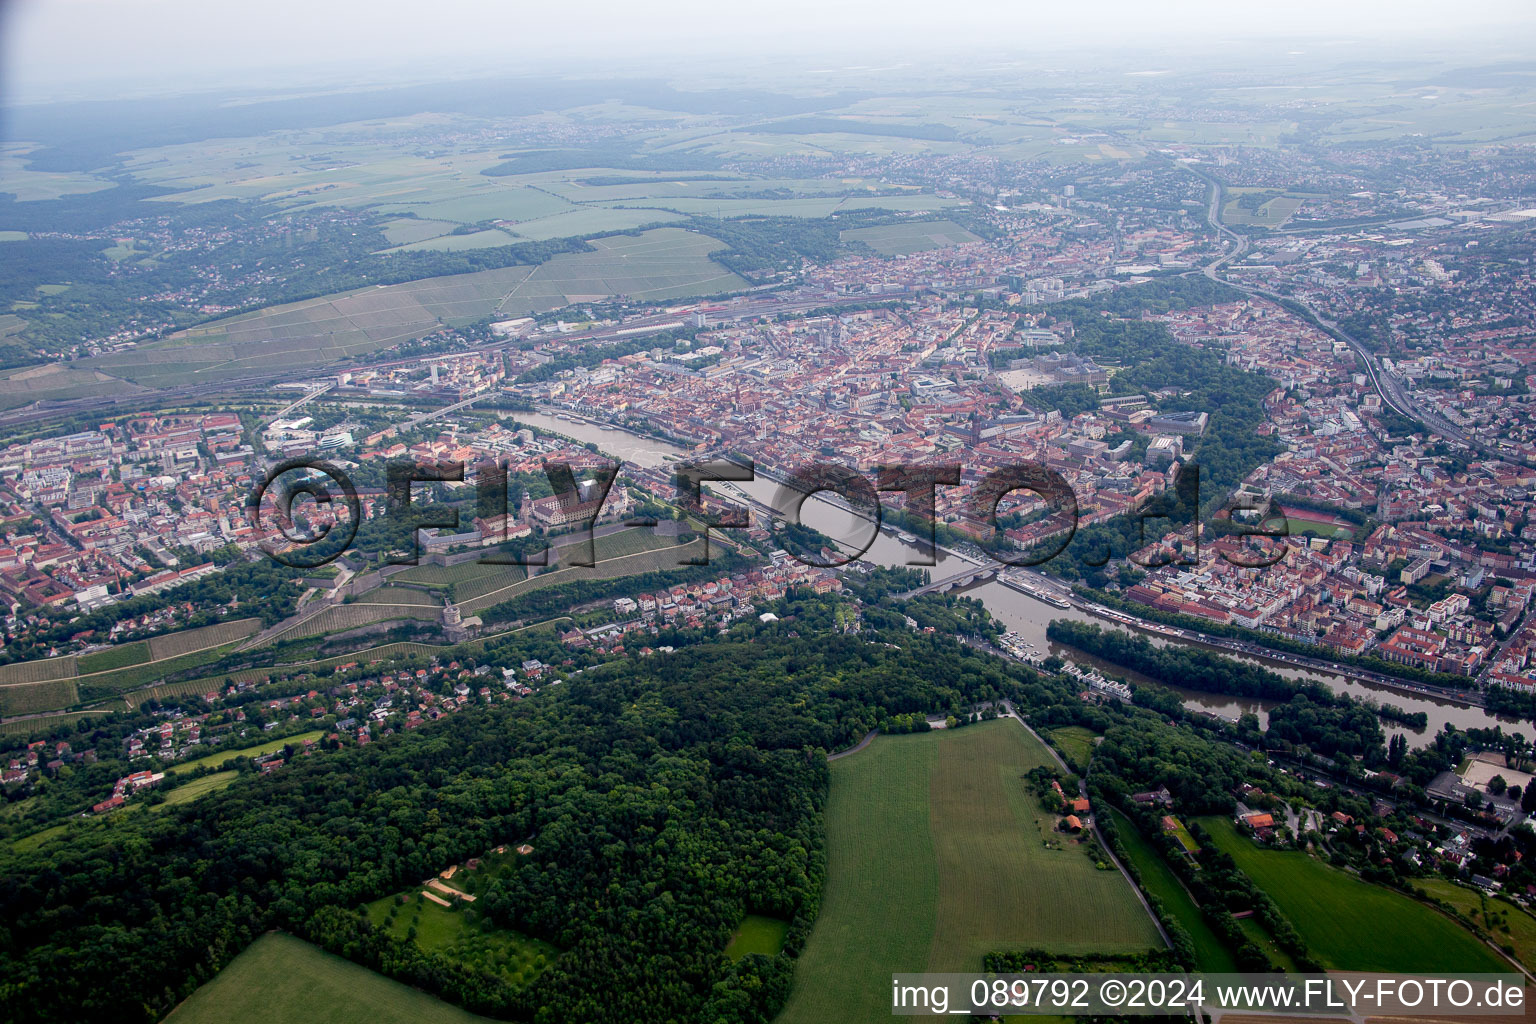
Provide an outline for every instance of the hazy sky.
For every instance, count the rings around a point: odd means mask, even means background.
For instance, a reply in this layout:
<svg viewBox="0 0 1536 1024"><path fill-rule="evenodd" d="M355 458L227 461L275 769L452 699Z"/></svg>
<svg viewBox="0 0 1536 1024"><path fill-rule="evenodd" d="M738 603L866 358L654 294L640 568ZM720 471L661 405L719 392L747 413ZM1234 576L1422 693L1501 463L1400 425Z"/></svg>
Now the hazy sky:
<svg viewBox="0 0 1536 1024"><path fill-rule="evenodd" d="M1276 4L1247 4L1230 0L961 0L782 0L776 4L696 0L602 0L537 4L511 0L0 0L0 87L7 103L113 95L128 91L310 83L400 72L419 79L492 71L513 72L558 66L582 76L609 70L616 59L677 69L730 52L845 57L852 62L913 53L929 46L954 52L967 45L1041 52L1092 45L1166 45L1170 39L1213 48L1224 42L1354 38L1367 42L1413 35L1432 40L1487 41L1490 57L1509 55L1536 30L1536 12L1529 0L1294 0Z"/></svg>

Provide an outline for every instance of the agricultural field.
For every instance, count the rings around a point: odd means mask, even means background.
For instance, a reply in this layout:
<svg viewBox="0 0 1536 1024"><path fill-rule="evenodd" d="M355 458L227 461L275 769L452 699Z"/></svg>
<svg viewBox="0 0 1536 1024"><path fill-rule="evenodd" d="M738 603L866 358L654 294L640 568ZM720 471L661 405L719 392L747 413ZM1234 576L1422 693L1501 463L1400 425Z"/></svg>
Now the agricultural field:
<svg viewBox="0 0 1536 1024"><path fill-rule="evenodd" d="M290 369L314 367L377 351L424 335L443 326L470 322L490 315L505 295L532 272L530 267L516 266L365 289L266 308L177 332L165 340L90 361L97 369L149 386L167 386L231 378L278 366Z"/></svg>
<svg viewBox="0 0 1536 1024"><path fill-rule="evenodd" d="M437 622L441 616L441 606L436 604L408 603L387 604L381 603L359 603L334 605L306 618L269 637L265 642L270 644L349 630L391 620L408 619Z"/></svg>
<svg viewBox="0 0 1536 1024"><path fill-rule="evenodd" d="M594 541L595 560L600 561L675 546L675 539L648 528L634 528L614 532L597 537Z"/></svg>
<svg viewBox="0 0 1536 1024"><path fill-rule="evenodd" d="M750 913L737 928L724 953L733 960L738 960L749 954L755 953L771 957L780 953L788 928L788 922L775 918Z"/></svg>
<svg viewBox="0 0 1536 1024"><path fill-rule="evenodd" d="M0 193L11 193L18 202L54 200L61 197L99 191L113 186L110 180L79 172L49 172L33 170L27 167L28 154L36 148L35 144L20 142L0 143Z"/></svg>
<svg viewBox="0 0 1536 1024"><path fill-rule="evenodd" d="M1307 943L1314 957L1331 969L1406 973L1443 971L1500 972L1508 965L1486 945L1445 916L1401 894L1362 881L1303 852L1265 850L1237 832L1231 821L1217 817L1200 819L1218 847L1233 857L1239 868L1275 900L1279 908Z"/></svg>
<svg viewBox="0 0 1536 1024"><path fill-rule="evenodd" d="M602 232L625 231L685 219L681 213L647 207L633 209L602 206L576 206L567 211L549 216L521 222L503 229L515 235L518 241L544 241L567 237L578 237Z"/></svg>
<svg viewBox="0 0 1536 1024"><path fill-rule="evenodd" d="M499 313L525 313L549 310L567 304L619 295L651 300L710 295L746 287L746 282L708 257L724 245L707 236L677 228L662 227L632 235L620 235L590 240L593 252L561 254L535 268L524 280L512 287L496 308Z"/></svg>
<svg viewBox="0 0 1536 1024"><path fill-rule="evenodd" d="M528 578L528 570L521 565L483 566L492 571L486 572L453 585L454 599L459 602L469 601L510 587Z"/></svg>
<svg viewBox="0 0 1536 1024"><path fill-rule="evenodd" d="M405 584L443 587L477 579L510 567L480 562L472 559L449 565L425 563L410 567L390 576L390 580Z"/></svg>
<svg viewBox="0 0 1536 1024"><path fill-rule="evenodd" d="M17 683L0 686L0 716L13 716L66 708L79 701L78 685L75 680L66 678L32 683Z"/></svg>
<svg viewBox="0 0 1536 1024"><path fill-rule="evenodd" d="M262 620L255 618L228 621L194 629L160 635L149 639L149 660L158 661L220 646L248 637L259 630Z"/></svg>
<svg viewBox="0 0 1536 1024"><path fill-rule="evenodd" d="M475 968L496 974L516 987L530 983L560 955L553 945L486 922L474 906L476 894L484 891L492 881L514 869L517 854L503 847L478 859L478 866L458 865L406 891L368 903L366 910L372 924L401 938L410 938L428 952L440 954Z"/></svg>
<svg viewBox="0 0 1536 1024"><path fill-rule="evenodd" d="M1048 730L1046 734L1062 753L1064 758L1073 769L1080 774L1086 772L1098 735L1083 726L1066 726Z"/></svg>
<svg viewBox="0 0 1536 1024"><path fill-rule="evenodd" d="M403 217L383 224L382 229L387 241L394 246L403 246L433 238L450 232L459 226L453 222L424 220L416 217Z"/></svg>
<svg viewBox="0 0 1536 1024"><path fill-rule="evenodd" d="M1431 897L1451 905L1457 913L1473 922L1493 937L1495 942L1513 948L1516 959L1529 968L1536 967L1536 918L1526 911L1505 900L1488 897L1478 890L1441 878L1414 879L1411 884Z"/></svg>
<svg viewBox="0 0 1536 1024"><path fill-rule="evenodd" d="M882 255L898 255L981 241L978 237L951 221L916 221L847 230L840 233L841 240L862 242Z"/></svg>
<svg viewBox="0 0 1536 1024"><path fill-rule="evenodd" d="M269 933L262 936L165 1018L166 1024L270 1024L281 1021L305 1021L309 1024L489 1024L489 1019L475 1015L283 933Z"/></svg>
<svg viewBox="0 0 1536 1024"><path fill-rule="evenodd" d="M64 835L69 831L70 823L61 823L15 840L11 845L14 852L21 853L30 852L39 848L52 839Z"/></svg>
<svg viewBox="0 0 1536 1024"><path fill-rule="evenodd" d="M0 685L15 683L26 683L72 677L78 674L75 655L65 655L57 658L11 663L0 667Z"/></svg>
<svg viewBox="0 0 1536 1024"><path fill-rule="evenodd" d="M462 614L468 616L526 593L553 585L582 580L599 580L676 569L687 560L704 556L704 538L697 538L689 543L603 560L600 553L596 566L574 566L543 573L494 589L470 599L461 599L458 603Z"/></svg>
<svg viewBox="0 0 1536 1024"><path fill-rule="evenodd" d="M1041 947L1067 954L1138 952L1161 944L1156 928L1119 872L1099 869L1073 842L1047 847L1055 818L1045 812L1022 778L1031 767L1053 764L1047 750L1012 720L997 720L952 731L878 738L866 749L834 762L827 812L828 873L820 916L797 966L793 989L779 1024L818 1024L831 1020L873 1020L889 1014L889 976L894 971L979 971L986 952Z"/></svg>
<svg viewBox="0 0 1536 1024"><path fill-rule="evenodd" d="M129 643L116 645L105 649L80 656L77 660L79 674L83 675L112 670L151 661L150 646L147 641L140 640Z"/></svg>
<svg viewBox="0 0 1536 1024"><path fill-rule="evenodd" d="M661 228L635 235L593 239L591 252L563 254L537 267L515 266L364 289L276 306L190 328L129 351L82 360L70 368L55 365L14 371L0 378L0 409L45 398L58 399L231 379L273 369L312 369L386 349L446 326L458 326L491 316L542 312L571 303L625 294L637 299L663 299L710 295L745 287L744 281L708 257L722 244L706 236L676 228Z"/></svg>
<svg viewBox="0 0 1536 1024"><path fill-rule="evenodd" d="M1206 922L1200 909L1171 868L1151 843L1124 814L1111 810L1125 856L1135 868L1144 891L1161 902L1166 912L1188 931L1194 944L1198 970L1216 973L1235 973L1239 970L1236 961L1221 939Z"/></svg>
<svg viewBox="0 0 1536 1024"><path fill-rule="evenodd" d="M492 228L468 233L455 233L437 236L382 251L386 253L417 251L462 251L510 245L520 240L516 238L507 231L499 228Z"/></svg>
<svg viewBox="0 0 1536 1024"><path fill-rule="evenodd" d="M424 606L436 609L441 607L440 599L430 593L409 587L385 585L358 596L353 603L361 605L404 606Z"/></svg>
<svg viewBox="0 0 1536 1024"><path fill-rule="evenodd" d="M123 694L161 680L176 673L217 661L231 648L232 644L225 644L155 661L149 661L78 677L82 700L94 700Z"/></svg>
<svg viewBox="0 0 1536 1024"><path fill-rule="evenodd" d="M82 362L74 365L55 363L0 372L0 410L15 408L45 399L62 401L72 399L121 395L144 392L145 388L101 370L81 368Z"/></svg>
<svg viewBox="0 0 1536 1024"><path fill-rule="evenodd" d="M155 805L155 809L189 803L212 792L222 791L238 779L240 772L233 770L227 770L200 777L168 791L163 804Z"/></svg>
<svg viewBox="0 0 1536 1024"><path fill-rule="evenodd" d="M0 723L0 735L25 735L38 731L44 731L60 725L102 716L108 712L94 711L92 712L70 712L24 719Z"/></svg>
<svg viewBox="0 0 1536 1024"><path fill-rule="evenodd" d="M307 740L317 740L324 734L320 729L271 740L258 745L231 750L220 750L192 760L178 763L167 768L167 774L183 774L202 767L218 768L229 762L238 758L252 758L279 750L290 744L301 747Z"/></svg>

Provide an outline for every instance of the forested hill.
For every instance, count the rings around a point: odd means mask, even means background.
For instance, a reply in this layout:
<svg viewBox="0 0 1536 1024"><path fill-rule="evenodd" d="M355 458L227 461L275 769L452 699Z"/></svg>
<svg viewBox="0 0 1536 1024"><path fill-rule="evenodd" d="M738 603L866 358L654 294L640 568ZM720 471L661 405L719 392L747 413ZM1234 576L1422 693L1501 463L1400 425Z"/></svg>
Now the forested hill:
<svg viewBox="0 0 1536 1024"><path fill-rule="evenodd" d="M824 863L820 811L829 783L824 751L848 744L891 715L959 709L1006 693L1033 704L1055 703L1071 692L939 636L893 633L881 644L820 629L817 606L807 604L796 621L745 626L724 639L600 666L520 704L481 708L363 747L307 757L189 805L113 815L104 826L5 861L0 886L0 1019L7 1021L156 1021L266 929L284 928L484 1014L539 1021L767 1020L777 1010L818 905ZM495 922L547 940L564 953L523 991L372 929L357 908L497 845L526 841L535 849L481 897L482 912ZM719 953L745 912L766 912L792 921L784 954L731 961Z"/></svg>

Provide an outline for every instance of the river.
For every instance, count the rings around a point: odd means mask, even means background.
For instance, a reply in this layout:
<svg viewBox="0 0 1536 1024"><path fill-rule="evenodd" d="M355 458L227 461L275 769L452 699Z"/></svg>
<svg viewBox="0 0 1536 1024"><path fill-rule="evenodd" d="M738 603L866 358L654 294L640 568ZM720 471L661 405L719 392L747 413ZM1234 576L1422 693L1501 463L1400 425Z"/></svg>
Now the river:
<svg viewBox="0 0 1536 1024"><path fill-rule="evenodd" d="M1410 712L1424 711L1428 721L1423 731L1383 721L1388 736L1401 732L1414 747L1425 744L1447 723L1459 728L1503 726L1507 732L1520 727L1518 720L1490 714L1481 708L1374 684L1341 675L1300 668L1221 649L1223 655L1261 665L1288 678L1321 682L1333 690L1380 703L1389 703ZM1039 649L1122 676L1133 674L1047 640L1046 627L1052 619L1069 618L1110 628L1127 628L1078 609L1059 609L992 580L972 585L956 592L980 599L998 621ZM542 413L503 414L520 423L597 445L607 454L647 468L663 465L669 456L684 457L685 449L621 429ZM859 547L870 537L871 523L847 510L814 497L806 501L802 510L804 522L838 541ZM1188 709L1209 712L1233 720L1245 712L1257 713L1263 723L1273 702L1211 694L1176 687ZM921 555L918 545L908 545L889 532L881 530L862 557L871 563L893 567L904 566ZM754 481L735 484L754 499L775 508L787 507L782 486L761 476ZM957 554L938 550L931 572L935 580L952 575L975 563ZM1152 635L1153 643L1169 642Z"/></svg>

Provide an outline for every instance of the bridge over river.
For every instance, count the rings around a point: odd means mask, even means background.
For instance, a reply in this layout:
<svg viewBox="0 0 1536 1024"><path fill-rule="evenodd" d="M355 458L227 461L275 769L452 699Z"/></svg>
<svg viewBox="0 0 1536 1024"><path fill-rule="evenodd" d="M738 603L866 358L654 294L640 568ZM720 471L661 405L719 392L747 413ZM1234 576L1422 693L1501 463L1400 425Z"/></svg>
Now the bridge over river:
<svg viewBox="0 0 1536 1024"><path fill-rule="evenodd" d="M997 567L987 566L973 566L959 572L931 582L921 587L896 596L900 601L935 593L942 593L952 589L969 585L975 582L990 580L997 576Z"/></svg>

